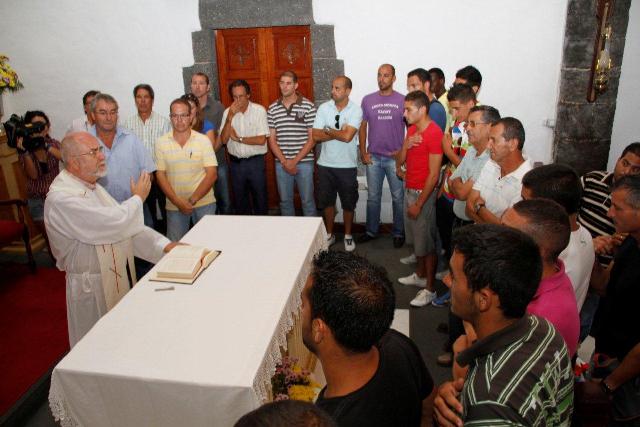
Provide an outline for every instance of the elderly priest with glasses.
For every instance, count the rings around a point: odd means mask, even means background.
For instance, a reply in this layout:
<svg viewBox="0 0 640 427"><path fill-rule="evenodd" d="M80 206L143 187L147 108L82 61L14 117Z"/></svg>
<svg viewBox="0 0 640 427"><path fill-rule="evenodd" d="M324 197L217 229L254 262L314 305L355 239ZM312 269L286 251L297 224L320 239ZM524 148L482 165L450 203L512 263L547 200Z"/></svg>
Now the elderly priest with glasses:
<svg viewBox="0 0 640 427"><path fill-rule="evenodd" d="M66 292L69 339L71 348L91 329L93 325L125 295L136 280L133 259L134 255L155 263L176 244L143 224L143 203L149 193L151 184L149 173L143 172L135 183L132 176L130 182L132 197L119 204L96 180L106 175L107 170L103 148L95 137L85 131L67 134L62 143L62 157L66 168L52 182L45 204L45 223L53 254L57 261L57 267L66 273Z"/></svg>

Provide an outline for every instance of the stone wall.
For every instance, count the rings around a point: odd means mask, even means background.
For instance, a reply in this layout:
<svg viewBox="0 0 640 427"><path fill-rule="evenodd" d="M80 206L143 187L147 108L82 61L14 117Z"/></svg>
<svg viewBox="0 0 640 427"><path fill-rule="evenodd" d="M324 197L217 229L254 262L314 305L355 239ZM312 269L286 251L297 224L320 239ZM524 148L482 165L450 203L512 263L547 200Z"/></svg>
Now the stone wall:
<svg viewBox="0 0 640 427"><path fill-rule="evenodd" d="M318 104L330 99L331 82L334 76L344 74L344 62L336 58L333 25L314 25L312 0L246 0L242 2L227 0L200 0L199 13L202 30L192 33L194 60L193 66L183 68L183 76L185 91L189 90L191 75L196 72L205 72L210 78L212 96L220 100L215 41L215 29L267 27L298 25L311 25L311 31L314 92L315 102Z"/></svg>
<svg viewBox="0 0 640 427"><path fill-rule="evenodd" d="M614 8L611 18L613 32L611 42L612 71L607 91L599 95L594 103L587 102L588 85L597 29L596 8L596 0L569 0L566 25L560 88L554 137L554 161L571 165L581 174L591 170L606 169L611 140L611 135L616 106L616 101L631 0L615 0Z"/></svg>

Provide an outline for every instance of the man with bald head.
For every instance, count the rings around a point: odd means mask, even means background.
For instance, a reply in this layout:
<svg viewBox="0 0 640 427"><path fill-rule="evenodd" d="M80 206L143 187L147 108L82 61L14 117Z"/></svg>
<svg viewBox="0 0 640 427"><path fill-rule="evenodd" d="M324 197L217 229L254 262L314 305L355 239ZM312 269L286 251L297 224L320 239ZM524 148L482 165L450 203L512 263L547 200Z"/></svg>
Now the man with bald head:
<svg viewBox="0 0 640 427"><path fill-rule="evenodd" d="M351 231L355 209L358 199L357 167L358 163L358 132L363 118L362 109L358 105L349 99L352 87L352 80L346 76L338 76L333 80L331 94L332 100L324 103L319 107L314 121L312 135L316 143L321 144L321 150L318 162L318 185L317 190L318 208L323 210L323 215L328 236L329 247L336 242L333 233L336 197L339 195L343 211L344 229L344 243L346 251L354 251L356 246Z"/></svg>
<svg viewBox="0 0 640 427"><path fill-rule="evenodd" d="M365 96L362 100L363 119L359 131L359 140L360 156L366 168L368 192L366 222L366 232L358 241L362 243L375 239L378 233L380 222L381 204L383 183L386 175L392 201L393 225L393 247L400 248L404 242L403 202L404 202L402 181L396 174L395 154L402 148L405 131L405 124L403 118L404 96L393 89L393 85L396 79L395 68L390 64L383 64L377 70L377 81L379 90Z"/></svg>
<svg viewBox="0 0 640 427"><path fill-rule="evenodd" d="M130 189L132 196L120 204L96 181L107 175L107 169L103 147L94 136L86 132L75 132L67 135L62 142L62 157L66 167L52 183L45 202L44 219L52 251L59 269L66 272L66 292L69 341L72 347L90 330L92 326L126 294L131 284L136 282L133 254L150 262L156 262L175 245L165 237L145 225L143 221L143 204L149 193L151 184L148 172L142 172L136 182L130 178Z"/></svg>

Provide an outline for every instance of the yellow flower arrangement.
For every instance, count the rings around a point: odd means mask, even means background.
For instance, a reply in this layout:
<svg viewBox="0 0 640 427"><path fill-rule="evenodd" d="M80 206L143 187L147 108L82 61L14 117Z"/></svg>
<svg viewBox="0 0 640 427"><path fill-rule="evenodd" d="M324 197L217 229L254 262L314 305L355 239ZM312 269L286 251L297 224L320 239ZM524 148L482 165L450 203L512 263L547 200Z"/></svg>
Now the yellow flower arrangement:
<svg viewBox="0 0 640 427"><path fill-rule="evenodd" d="M17 74L11 67L8 63L9 58L7 56L0 54L0 94L7 90L14 92L22 88L23 88L23 84L20 82Z"/></svg>
<svg viewBox="0 0 640 427"><path fill-rule="evenodd" d="M313 402L320 390L320 385L311 380L309 371L300 367L296 358L284 357L281 363L276 366L276 371L271 381L274 400L284 400L289 399Z"/></svg>

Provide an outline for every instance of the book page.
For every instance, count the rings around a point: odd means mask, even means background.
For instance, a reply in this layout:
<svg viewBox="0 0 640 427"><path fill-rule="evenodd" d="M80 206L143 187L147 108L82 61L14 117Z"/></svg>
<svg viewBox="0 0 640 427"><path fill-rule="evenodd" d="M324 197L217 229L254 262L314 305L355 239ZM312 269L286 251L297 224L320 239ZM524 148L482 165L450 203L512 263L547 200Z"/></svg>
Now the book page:
<svg viewBox="0 0 640 427"><path fill-rule="evenodd" d="M206 253L211 252L207 249L202 247L186 245L179 245L174 248L162 259L158 265L157 272L158 277L187 278L191 278L198 270L202 264L202 259Z"/></svg>

